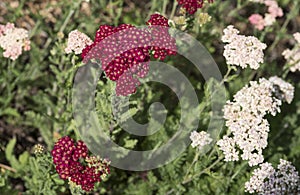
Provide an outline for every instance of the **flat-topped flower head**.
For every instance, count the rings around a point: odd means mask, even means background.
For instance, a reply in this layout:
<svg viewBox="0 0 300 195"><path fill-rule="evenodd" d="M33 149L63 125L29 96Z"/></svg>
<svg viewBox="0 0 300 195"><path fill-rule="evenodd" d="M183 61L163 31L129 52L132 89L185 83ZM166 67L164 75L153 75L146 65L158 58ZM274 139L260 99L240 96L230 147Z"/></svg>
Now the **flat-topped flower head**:
<svg viewBox="0 0 300 195"><path fill-rule="evenodd" d="M194 147L192 148L198 147L199 151L200 150L206 145L210 144L212 141L212 139L211 139L209 134L207 132L203 131L199 132L199 133L195 131L193 131L190 136L190 138L192 142L191 146Z"/></svg>
<svg viewBox="0 0 300 195"><path fill-rule="evenodd" d="M8 23L5 25L0 25L0 47L4 49L3 55L5 58L9 58L13 60L15 60L22 54L22 50L26 51L30 50L30 44L29 35L28 31L22 28L16 28L13 23Z"/></svg>
<svg viewBox="0 0 300 195"><path fill-rule="evenodd" d="M67 179L78 186L82 189L86 191L91 191L94 187L95 182L99 182L110 173L109 170L109 166L110 162L108 160L102 159L98 157L90 156L88 154L88 149L84 142L80 140L75 144L74 140L67 136L66 136L59 139L55 144L53 149L51 153L56 170L62 179ZM87 162L87 165L80 163L83 161Z"/></svg>
<svg viewBox="0 0 300 195"><path fill-rule="evenodd" d="M226 121L225 124L232 135L225 136L217 142L217 144L223 152L225 156L225 161L237 161L241 150L241 158L244 160L248 160L248 165L253 166L262 163L264 159L262 153L268 144L269 122L263 117L267 114L277 115L275 113L280 112L280 108L283 99L284 100L289 103L292 101L294 94L294 88L288 83L277 77L272 77L268 80L262 77L259 81L251 81L249 86L244 87L234 95L233 101L228 101L224 107L224 117Z"/></svg>
<svg viewBox="0 0 300 195"><path fill-rule="evenodd" d="M268 12L264 14L264 18L262 15L256 13L251 15L248 19L251 24L254 25L255 28L259 30L263 30L265 26L271 26L275 22L277 17L282 17L283 15L283 11L278 5L277 1L275 0L252 0L253 2L257 2L263 4L265 4L268 8Z"/></svg>
<svg viewBox="0 0 300 195"><path fill-rule="evenodd" d="M252 14L248 19L251 24L255 26L255 28L257 28L259 30L263 30L265 26L265 21L263 17L264 16L262 16L259 14Z"/></svg>
<svg viewBox="0 0 300 195"><path fill-rule="evenodd" d="M225 57L227 64L239 66L243 68L245 68L249 66L251 69L258 69L261 62L262 64L264 60L264 55L263 51L267 46L263 43L259 41L256 37L252 36L250 36L238 35L238 30L237 30L231 25L224 29L224 36L222 37L222 41L229 44L225 44L223 56Z"/></svg>
<svg viewBox="0 0 300 195"><path fill-rule="evenodd" d="M168 55L176 55L176 40L170 36L168 26L168 19L159 14L153 14L147 22L148 28L137 28L129 24L122 24L116 27L105 25L100 26L96 33L94 41L91 45L87 45L83 50L81 55L84 62L88 62L91 59L97 59L101 61L101 66L107 77L111 80L116 82L116 95L126 96L136 92L136 87L140 85L139 78L143 78L148 74L150 57L152 56L163 61Z"/></svg>
<svg viewBox="0 0 300 195"><path fill-rule="evenodd" d="M150 19L145 23L148 25L157 25L162 26L169 27L168 20L167 18L157 13L156 14L152 14L150 17Z"/></svg>
<svg viewBox="0 0 300 195"><path fill-rule="evenodd" d="M65 49L65 51L67 54L72 52L73 50L75 54L81 54L83 49L87 46L92 44L93 42L87 35L77 30L74 30L70 32L68 36L67 46Z"/></svg>
<svg viewBox="0 0 300 195"><path fill-rule="evenodd" d="M296 39L296 44L295 44L293 49L288 49L284 50L282 54L286 60L289 66L290 71L294 72L299 71L300 71L300 33L298 32L293 34L295 41Z"/></svg>
<svg viewBox="0 0 300 195"><path fill-rule="evenodd" d="M238 31L233 25L230 25L226 27L223 31L223 37L222 35L221 40L225 43L229 43L235 40L239 33L239 29Z"/></svg>
<svg viewBox="0 0 300 195"><path fill-rule="evenodd" d="M273 83L274 86L278 86L280 91L275 93L282 97L279 97L280 99L285 101L289 104L291 103L294 97L294 90L295 90L294 86L280 78L276 76L274 76L269 78L269 81Z"/></svg>
<svg viewBox="0 0 300 195"><path fill-rule="evenodd" d="M296 40L299 45L300 43L300 32L297 32L293 34L294 39Z"/></svg>
<svg viewBox="0 0 300 195"><path fill-rule="evenodd" d="M249 181L245 183L245 192L253 193L257 193L261 195L294 194L300 194L300 187L299 189L300 182L300 178L296 169L290 162L282 159L280 159L280 163L277 167L277 170L274 169L270 163L266 163L260 164L260 168L255 169Z"/></svg>
<svg viewBox="0 0 300 195"><path fill-rule="evenodd" d="M193 14L199 9L203 7L204 3L204 0L177 0L179 5L181 5L188 13L192 15ZM211 3L214 1L212 0L208 0L209 3Z"/></svg>

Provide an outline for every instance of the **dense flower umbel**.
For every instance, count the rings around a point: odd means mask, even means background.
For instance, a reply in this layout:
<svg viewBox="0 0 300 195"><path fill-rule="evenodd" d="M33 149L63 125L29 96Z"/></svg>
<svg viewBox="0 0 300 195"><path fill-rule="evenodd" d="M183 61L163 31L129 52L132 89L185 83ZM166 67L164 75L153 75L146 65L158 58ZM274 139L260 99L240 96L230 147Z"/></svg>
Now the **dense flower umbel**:
<svg viewBox="0 0 300 195"><path fill-rule="evenodd" d="M276 20L277 17L281 17L283 16L283 12L281 8L278 5L277 1L275 0L261 0L259 1L255 1L253 2L258 2L264 4L268 7L268 13L265 14L264 17L262 15L258 14L253 14L248 18L250 23L256 28L259 30L262 30L265 26L269 26L273 24Z"/></svg>
<svg viewBox="0 0 300 195"><path fill-rule="evenodd" d="M194 14L198 9L203 7L204 1L205 0L177 0L179 5L180 5L190 14ZM212 0L208 0L209 3L211 3L214 1Z"/></svg>
<svg viewBox="0 0 300 195"><path fill-rule="evenodd" d="M200 150L206 145L210 144L212 141L211 137L210 139L210 134L208 134L208 133L204 131L200 131L199 134L197 131L193 131L190 136L190 138L192 142L191 146L194 147L192 148L198 147L199 151Z"/></svg>
<svg viewBox="0 0 300 195"><path fill-rule="evenodd" d="M251 193L257 193L263 195L291 194L300 194L300 178L296 169L290 162L282 159L280 159L280 163L277 167L277 172L270 163L264 163L260 165L260 168L255 169L249 181L245 183L245 191Z"/></svg>
<svg viewBox="0 0 300 195"><path fill-rule="evenodd" d="M79 186L85 191L89 191L93 189L96 182L100 182L102 177L106 176L109 172L109 161L94 157L88 156L88 149L86 145L80 140L75 144L73 140L70 137L66 136L60 139L56 142L51 154L53 158L53 163L55 164L56 170L62 179L67 179L75 183ZM87 165L83 165L80 161L80 159L85 159ZM92 161L89 159L94 159L96 160Z"/></svg>
<svg viewBox="0 0 300 195"><path fill-rule="evenodd" d="M73 50L75 53L76 54L81 54L83 49L88 45L91 45L93 42L88 36L81 32L77 30L74 30L69 33L68 38L67 47L65 48L65 52L67 53L71 53Z"/></svg>
<svg viewBox="0 0 300 195"><path fill-rule="evenodd" d="M105 25L101 25L96 33L94 42L86 47L82 52L82 56L85 62L91 59L97 59L101 61L102 68L105 72L108 78L116 82L116 94L125 96L134 93L138 85L140 85L138 78L142 78L146 76L149 70L149 62L151 54L157 59L164 60L167 55L176 55L176 45L175 40L169 35L168 28L168 19L158 14L153 14L148 21L149 29L139 29L129 24L123 24L116 27Z"/></svg>
<svg viewBox="0 0 300 195"><path fill-rule="evenodd" d="M238 148L242 151L241 158L244 160L249 160L249 165L253 166L263 162L264 159L262 153L263 149L267 147L268 142L267 141L269 129L269 124L267 120L262 117L269 113L273 115L280 111L280 106L283 100L289 103L291 102L294 96L294 88L288 83L277 77L272 77L268 80L263 78L259 80L259 82L254 81L250 82L250 86L246 86L239 91L234 96L234 101L232 102L228 101L224 107L224 117L226 121L226 125L232 134L232 137L225 136L217 142L217 144L223 152L225 156L225 161L237 161L239 158L239 152Z"/></svg>
<svg viewBox="0 0 300 195"><path fill-rule="evenodd" d="M14 24L10 23L5 24L7 25L0 25L0 47L1 47L5 50L2 55L6 58L11 58L9 59L16 60L22 53L22 48L25 52L26 51L30 50L30 42L29 38L28 31L22 28L15 28Z"/></svg>
<svg viewBox="0 0 300 195"><path fill-rule="evenodd" d="M248 65L251 69L257 69L259 68L259 64L263 62L264 55L263 51L267 46L263 43L259 41L256 37L252 36L237 35L240 32L231 25L230 25L225 29L224 30L224 35L222 36L222 40L224 43L228 43L224 48L224 52L223 54L226 60L227 64L233 65L240 66L245 69Z"/></svg>
<svg viewBox="0 0 300 195"><path fill-rule="evenodd" d="M290 67L290 71L294 72L296 71L300 71L300 32L298 32L293 34L294 38L296 41L296 43L293 49L288 49L284 50L282 54L287 61Z"/></svg>

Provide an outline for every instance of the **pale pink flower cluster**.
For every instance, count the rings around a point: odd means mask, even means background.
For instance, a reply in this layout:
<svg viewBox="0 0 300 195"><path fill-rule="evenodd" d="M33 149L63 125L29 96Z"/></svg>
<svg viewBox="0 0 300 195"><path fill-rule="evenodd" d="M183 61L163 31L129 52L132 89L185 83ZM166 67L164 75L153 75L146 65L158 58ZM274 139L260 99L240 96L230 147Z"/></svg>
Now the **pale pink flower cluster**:
<svg viewBox="0 0 300 195"><path fill-rule="evenodd" d="M249 65L251 69L258 69L260 63L263 63L264 54L263 51L267 46L263 43L259 41L256 37L252 36L237 35L240 32L231 25L229 25L223 32L222 40L224 43L228 43L228 44L224 46L224 52L223 54L226 60L227 64L233 65L240 66L243 68L245 68Z"/></svg>
<svg viewBox="0 0 300 195"><path fill-rule="evenodd" d="M264 78L260 78L259 82L251 81L249 86L244 87L234 95L234 102L228 101L224 107L224 117L226 121L225 125L227 126L231 134L233 135L225 136L217 142L217 144L223 152L225 156L225 161L235 161L239 160L240 151L242 152L241 157L244 160L248 160L248 165L253 166L262 163L264 159L262 153L263 149L267 147L268 142L267 141L269 129L269 122L263 117L269 113L273 115L280 111L280 106L283 100L290 102L293 97L294 89L290 84L277 77L271 77L270 80ZM272 94L279 93L280 99Z"/></svg>
<svg viewBox="0 0 300 195"><path fill-rule="evenodd" d="M202 131L198 133L197 131L193 131L190 136L190 138L192 142L191 146L194 147L192 148L198 147L199 151L200 150L206 145L210 144L212 141L211 137L210 139L210 134L206 133L208 132Z"/></svg>
<svg viewBox="0 0 300 195"><path fill-rule="evenodd" d="M257 193L262 195L296 194L300 194L300 178L296 169L290 162L282 159L280 159L280 163L277 167L277 170L274 169L270 163L266 163L260 164L260 168L255 169L249 181L245 183L245 192L253 193Z"/></svg>
<svg viewBox="0 0 300 195"><path fill-rule="evenodd" d="M290 71L294 72L298 70L299 72L300 70L300 33L298 32L293 35L297 43L296 44L292 50L288 49L284 50L282 54L287 61L287 62L290 66Z"/></svg>
<svg viewBox="0 0 300 195"><path fill-rule="evenodd" d="M22 28L16 28L13 23L8 23L5 25L0 25L0 47L4 49L3 55L5 58L9 58L13 60L16 60L22 53L22 48L25 52L26 51L30 50L30 42L29 38L28 31Z"/></svg>
<svg viewBox="0 0 300 195"><path fill-rule="evenodd" d="M265 29L263 28L266 26L270 26L275 22L277 17L281 17L283 16L283 12L281 8L278 5L277 1L273 0L260 0L258 1L252 1L264 4L268 7L268 13L265 14L264 17L262 15L258 14L253 14L248 18L249 22L253 25L259 30Z"/></svg>
<svg viewBox="0 0 300 195"><path fill-rule="evenodd" d="M91 45L93 42L87 35L77 30L74 30L70 32L68 36L67 47L65 48L65 52L68 54L74 51L75 54L81 54L83 49L88 45Z"/></svg>

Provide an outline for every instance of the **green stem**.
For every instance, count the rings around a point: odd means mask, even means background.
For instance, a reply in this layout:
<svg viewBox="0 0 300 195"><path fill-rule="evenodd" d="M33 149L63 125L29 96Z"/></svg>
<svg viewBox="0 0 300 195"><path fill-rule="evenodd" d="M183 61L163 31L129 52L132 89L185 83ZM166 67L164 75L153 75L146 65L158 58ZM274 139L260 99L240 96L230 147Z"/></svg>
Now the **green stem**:
<svg viewBox="0 0 300 195"><path fill-rule="evenodd" d="M282 79L284 79L285 80L287 76L290 71L289 67L287 67L283 70Z"/></svg>
<svg viewBox="0 0 300 195"><path fill-rule="evenodd" d="M259 39L262 43L263 41L264 40L269 28L271 27L266 27L263 31L259 38Z"/></svg>
<svg viewBox="0 0 300 195"><path fill-rule="evenodd" d="M237 7L229 12L227 15L230 17L232 16L238 11L242 9L247 6L250 2L249 1L245 2L242 6L240 1L241 0L239 0L237 4Z"/></svg>
<svg viewBox="0 0 300 195"><path fill-rule="evenodd" d="M172 9L170 17L170 19L174 19L172 18L174 17L177 5L178 5L177 0L174 0Z"/></svg>
<svg viewBox="0 0 300 195"><path fill-rule="evenodd" d="M164 0L163 2L162 15L166 16L164 15L166 15L166 10L168 2L168 0Z"/></svg>
<svg viewBox="0 0 300 195"><path fill-rule="evenodd" d="M232 181L241 171L248 163L246 160L245 162L243 162L241 167L232 175L230 180Z"/></svg>
<svg viewBox="0 0 300 195"><path fill-rule="evenodd" d="M157 0L150 1L152 2L152 5L149 13L148 14L147 18L149 18L152 13L153 15L153 13L156 8L157 4Z"/></svg>
<svg viewBox="0 0 300 195"><path fill-rule="evenodd" d="M198 160L200 153L199 149L198 151L197 149L196 155L195 155L193 160L191 164L187 170L186 174L185 174L184 179L185 181L188 177L189 172L190 174L191 169Z"/></svg>
<svg viewBox="0 0 300 195"><path fill-rule="evenodd" d="M69 12L60 29L59 32L63 32L66 27L67 23L68 23L72 16L75 12L77 8L78 8L81 3L82 0L79 1L75 3L74 2L74 6Z"/></svg>
<svg viewBox="0 0 300 195"><path fill-rule="evenodd" d="M30 32L29 39L31 39L36 32L41 23L41 22L42 21L38 20L35 25L34 27Z"/></svg>
<svg viewBox="0 0 300 195"><path fill-rule="evenodd" d="M278 34L281 35L279 34L285 33L283 32L287 29L286 28L292 18L293 19L297 14L298 12L299 14L299 5L297 0L295 3L295 6L293 10L288 14L287 18L284 23L280 29ZM276 36L275 40L274 41L270 47L267 49L270 51L272 51L278 43L279 42L281 37L280 36Z"/></svg>
<svg viewBox="0 0 300 195"><path fill-rule="evenodd" d="M213 148L209 154L208 157L209 160L215 151L216 147L213 147Z"/></svg>
<svg viewBox="0 0 300 195"><path fill-rule="evenodd" d="M241 5L241 0L237 0L237 9L240 9Z"/></svg>
<svg viewBox="0 0 300 195"><path fill-rule="evenodd" d="M225 84L223 83L227 82L227 80L232 70L234 70L234 67L229 65L228 64L228 68L227 71L222 80L220 83L220 85Z"/></svg>
<svg viewBox="0 0 300 195"><path fill-rule="evenodd" d="M223 158L218 158L215 162L208 167L201 171L200 173L196 174L193 176L189 178L184 180L182 183L183 185L193 180L197 177L198 177L204 173L211 169L220 162Z"/></svg>

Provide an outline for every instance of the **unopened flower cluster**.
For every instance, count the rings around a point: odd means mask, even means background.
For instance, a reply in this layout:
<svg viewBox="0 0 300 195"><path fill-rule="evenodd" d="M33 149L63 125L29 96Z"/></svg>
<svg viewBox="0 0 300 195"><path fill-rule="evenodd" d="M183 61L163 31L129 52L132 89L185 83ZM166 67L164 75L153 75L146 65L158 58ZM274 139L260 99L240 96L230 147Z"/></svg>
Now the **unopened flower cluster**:
<svg viewBox="0 0 300 195"><path fill-rule="evenodd" d="M76 144L70 137L66 136L60 139L56 142L54 147L51 153L56 170L62 179L67 179L71 182L75 183L76 185L81 187L81 189L86 191L90 191L94 188L94 184L101 181L105 177L109 174L110 170L109 171L109 166L110 162L105 159L101 159L101 158L88 155L88 149L86 145L80 139ZM81 163L84 159L85 164Z"/></svg>
<svg viewBox="0 0 300 195"><path fill-rule="evenodd" d="M40 144L36 144L36 146L35 144L33 150L35 155L40 155L44 153L45 151L45 150L44 146Z"/></svg>
<svg viewBox="0 0 300 195"><path fill-rule="evenodd" d="M9 58L13 60L15 60L21 55L23 50L26 51L30 50L30 42L29 38L28 31L22 28L16 28L13 23L8 23L5 25L0 25L0 47L4 49L3 55L5 58Z"/></svg>
<svg viewBox="0 0 300 195"><path fill-rule="evenodd" d="M190 138L192 142L191 146L194 148L196 147L200 150L206 145L210 144L212 141L212 139L211 139L209 134L207 132L203 131L202 131L198 133L197 131L193 131L190 136Z"/></svg>
<svg viewBox="0 0 300 195"><path fill-rule="evenodd" d="M177 0L178 4L182 6L189 14L194 14L198 9L203 7L204 3L204 0ZM213 3L213 0L208 0L209 3Z"/></svg>
<svg viewBox="0 0 300 195"><path fill-rule="evenodd" d="M267 147L268 142L267 141L269 129L269 122L263 117L269 113L273 115L280 111L280 105L282 104L282 100L289 103L292 101L294 94L294 90L293 86L278 77L272 77L268 80L262 77L259 81L251 81L249 86L244 87L234 95L234 101L228 101L224 107L224 117L226 121L226 125L233 136L225 136L217 142L217 144L223 152L225 156L225 161L239 161L240 150L242 152L241 157L244 160L248 160L248 165L253 166L262 163L264 159L262 153L263 149Z"/></svg>
<svg viewBox="0 0 300 195"><path fill-rule="evenodd" d="M277 166L277 170L274 169L270 163L266 163L260 164L260 168L255 169L249 181L245 183L245 191L251 193L257 193L262 195L296 194L300 194L300 179L295 167L288 161L280 159L280 164Z"/></svg>
<svg viewBox="0 0 300 195"><path fill-rule="evenodd" d="M245 69L248 65L251 69L258 69L260 63L263 63L264 55L263 51L267 46L263 43L259 41L256 37L252 36L250 36L238 35L239 31L231 25L229 25L223 32L222 41L225 43L229 43L224 46L224 51L223 56L225 57L227 64L239 66Z"/></svg>
<svg viewBox="0 0 300 195"><path fill-rule="evenodd" d="M209 22L210 22L212 17L207 13L199 13L199 14L196 19L197 19L197 22L200 26L201 27L205 24Z"/></svg>
<svg viewBox="0 0 300 195"><path fill-rule="evenodd" d="M283 16L283 12L281 8L278 5L277 1L275 0L262 0L258 1L254 1L254 2L258 2L264 4L268 7L268 13L265 14L264 17L262 15L258 14L253 14L248 18L251 24L255 26L258 30L263 30L265 26L270 26L275 22L277 17L281 17Z"/></svg>
<svg viewBox="0 0 300 195"><path fill-rule="evenodd" d="M300 71L300 33L298 32L296 33L293 34L293 35L296 41L296 43L293 49L292 50L288 49L284 50L282 54L287 61L287 62L290 66L290 71L294 72L296 71Z"/></svg>
<svg viewBox="0 0 300 195"><path fill-rule="evenodd" d="M94 41L90 43L89 38L84 42L80 42L81 46L77 47L81 49L84 48L81 55L85 63L92 59L96 59L101 61L102 68L109 79L116 82L116 94L119 95L126 96L136 92L136 87L140 85L138 78L143 78L148 74L150 57L152 56L157 59L164 60L169 55L176 55L176 40L170 36L168 29L168 19L159 14L153 14L147 22L148 28L144 29L139 29L132 25L128 24L122 24L116 27L105 25L100 26L96 33ZM74 50L71 46L67 51ZM72 44L76 45L77 43Z"/></svg>

